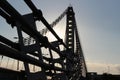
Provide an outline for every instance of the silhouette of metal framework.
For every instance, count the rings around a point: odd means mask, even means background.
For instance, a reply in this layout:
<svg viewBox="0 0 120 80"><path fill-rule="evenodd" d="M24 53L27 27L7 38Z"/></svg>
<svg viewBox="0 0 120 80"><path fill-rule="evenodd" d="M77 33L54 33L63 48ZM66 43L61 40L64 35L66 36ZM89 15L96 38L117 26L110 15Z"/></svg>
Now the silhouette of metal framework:
<svg viewBox="0 0 120 80"><path fill-rule="evenodd" d="M26 80L50 80L48 79L55 80L81 80L79 79L83 76L86 77L87 70L84 57L81 46L80 42L79 35L77 27L75 18L75 14L73 10L72 6L69 6L55 21L51 24L48 23L44 17L41 10L37 9L35 5L33 4L31 0L24 0L25 2L32 11L33 12L26 15L22 15L5 0L0 0L0 14L5 20L6 18L6 22L11 25L12 28L15 27L17 28L18 39L18 43L16 43L8 39L1 35L0 36L0 53L2 56L6 56L14 59L22 61L24 64L25 71L24 72L24 76L22 76L28 79ZM65 42L61 39L57 33L53 30L53 28L57 23L61 21L61 20L66 14L66 29ZM37 31L35 23L37 21L41 21L46 27L47 28L43 29L41 33L38 31ZM50 43L47 37L48 36L43 36L44 33L48 33L46 32L49 31L54 35L57 40ZM35 65L40 68L40 70L34 73L30 71L30 67L29 64ZM31 37L26 38L28 42L27 43L29 44L25 44L23 34L22 32L25 32L26 34L30 36ZM44 48L49 51L47 52L50 56L51 57L47 57L43 55L42 48ZM54 53L58 54L58 58L54 58ZM34 43L30 44L31 43L31 39L35 40L34 41ZM64 50L60 48L61 44L64 48ZM0 70L4 71L2 68ZM55 64L60 64L58 65ZM17 79L20 80L22 79Z"/></svg>

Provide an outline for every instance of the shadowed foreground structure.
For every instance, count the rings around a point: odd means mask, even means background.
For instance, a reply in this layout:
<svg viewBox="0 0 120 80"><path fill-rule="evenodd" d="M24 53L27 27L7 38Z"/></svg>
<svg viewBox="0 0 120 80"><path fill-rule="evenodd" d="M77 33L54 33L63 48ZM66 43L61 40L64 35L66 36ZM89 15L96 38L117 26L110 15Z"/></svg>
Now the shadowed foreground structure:
<svg viewBox="0 0 120 80"><path fill-rule="evenodd" d="M120 80L120 75L115 75L104 73L106 74L99 75L96 73L88 73L87 70L85 61L84 56L80 42L79 34L78 31L74 12L72 6L70 6L56 19L50 25L44 17L41 10L37 9L35 5L33 4L31 0L24 0L27 6L31 9L32 13L22 15L6 0L0 0L0 13L1 17L6 20L6 23L10 25L11 28L16 28L17 34L19 36L15 37L19 40L16 42L14 42L8 39L2 35L0 35L0 63L0 80ZM65 34L64 39L63 39L59 37L60 35L56 33L54 29L53 29L66 15L66 24L65 31L61 32ZM3 61L6 61L8 67L9 61L11 58L13 61L12 65L16 66L16 69L13 70L6 67L1 67L3 60L5 56L9 59L7 60L6 59ZM37 30L37 26L36 22L38 21L44 23L45 28L44 28L40 31ZM45 35L49 32L57 39L53 41L48 40L50 36ZM23 66L23 69L20 69L20 66ZM24 36L24 34L26 34L29 36ZM14 60L18 62L15 64ZM4 27L3 25L1 28Z"/></svg>
<svg viewBox="0 0 120 80"><path fill-rule="evenodd" d="M0 69L0 79L5 80L50 80L48 79L55 80L78 80L82 79L84 80L86 76L87 70L84 57L81 46L78 32L75 18L75 14L72 7L73 6L69 6L55 21L51 24L48 23L44 17L41 10L38 10L31 0L24 0L24 1L32 11L32 13L22 15L10 4L5 0L0 0L0 14L12 28L16 27L17 32L18 36L18 42L16 43L8 39L1 35L0 36L0 49L1 59L5 56L18 60L17 69L16 71L11 70L3 68ZM65 40L61 39L59 36L53 29L54 26L61 21L61 20L66 14L66 23ZM46 28L39 32L36 27L35 21L40 21L44 24ZM49 40L47 36L43 36L49 31L55 36L56 40L51 42ZM24 66L24 70L19 70L19 61L21 61L22 62ZM31 65L33 65L35 70L35 67L39 68L39 70L32 72L30 66ZM49 57L44 56L42 50L43 52L43 47L45 51L46 50ZM27 38L23 36L23 33L28 35L29 37ZM53 55L56 54L59 56L57 58Z"/></svg>

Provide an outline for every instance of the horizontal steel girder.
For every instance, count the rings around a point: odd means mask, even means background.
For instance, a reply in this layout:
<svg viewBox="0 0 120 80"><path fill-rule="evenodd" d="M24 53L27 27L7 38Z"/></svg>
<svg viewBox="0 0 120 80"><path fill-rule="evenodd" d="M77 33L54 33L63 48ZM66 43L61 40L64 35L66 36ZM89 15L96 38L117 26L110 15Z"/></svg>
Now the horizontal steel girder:
<svg viewBox="0 0 120 80"><path fill-rule="evenodd" d="M7 45L19 50L19 44L17 43L15 43L4 37L0 35L0 42L1 42Z"/></svg>
<svg viewBox="0 0 120 80"><path fill-rule="evenodd" d="M62 69L57 67L52 67L54 66L46 64L42 62L41 62L38 60L34 58L24 54L24 53L18 51L5 45L1 43L0 44L0 54L5 56L19 60L25 62L38 66L43 67L46 69L50 69L50 70L54 69L60 71L66 71Z"/></svg>

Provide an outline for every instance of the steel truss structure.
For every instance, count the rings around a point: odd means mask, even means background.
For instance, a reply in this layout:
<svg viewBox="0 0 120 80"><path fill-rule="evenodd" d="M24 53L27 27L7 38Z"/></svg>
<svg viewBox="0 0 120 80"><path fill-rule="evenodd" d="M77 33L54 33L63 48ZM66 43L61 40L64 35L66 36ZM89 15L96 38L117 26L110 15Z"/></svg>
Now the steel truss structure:
<svg viewBox="0 0 120 80"><path fill-rule="evenodd" d="M0 54L8 57L22 61L24 64L25 71L25 75L27 78L27 80L49 80L47 79L56 80L81 80L79 79L83 76L86 77L87 70L84 57L81 46L80 42L79 35L77 27L75 18L75 14L73 10L72 6L69 6L54 22L50 25L46 20L43 15L41 10L37 9L35 5L33 4L31 0L24 0L25 2L32 11L32 13L26 15L22 15L10 4L5 0L0 0L0 15L5 19L7 23L11 25L11 27L16 27L17 29L18 39L18 43L13 42L1 35L0 36ZM54 27L66 14L66 31L65 42L59 37L53 29L52 27ZM47 36L43 36L39 31L37 31L35 23L36 21L40 21L46 26L45 32L49 31L56 37L57 41L49 42ZM34 39L34 43L33 44L25 45L24 40L23 33L21 32L24 32L31 37L27 39L33 38ZM41 68L41 70L33 73L31 73L30 69L29 64L35 65ZM49 57L45 57L42 53L42 48L44 48L48 49L48 54L51 56ZM54 53L56 53L60 56L58 58L54 58ZM64 48L64 50L63 51L60 47L61 44ZM59 66L54 65L57 63Z"/></svg>

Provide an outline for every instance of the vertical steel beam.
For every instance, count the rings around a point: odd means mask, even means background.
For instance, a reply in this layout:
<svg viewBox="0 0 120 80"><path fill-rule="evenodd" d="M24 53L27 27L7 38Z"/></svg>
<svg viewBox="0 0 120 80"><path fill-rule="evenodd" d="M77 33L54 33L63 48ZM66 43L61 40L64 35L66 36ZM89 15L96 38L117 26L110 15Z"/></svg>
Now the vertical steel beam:
<svg viewBox="0 0 120 80"><path fill-rule="evenodd" d="M21 27L21 24L18 22L16 22L17 29L19 41L20 49L21 53L22 51L25 55L28 54L24 52L24 43L23 38L22 31L20 27ZM27 77L28 80L32 80L29 78L30 73L29 64L25 62L23 62L24 64L25 70Z"/></svg>
<svg viewBox="0 0 120 80"><path fill-rule="evenodd" d="M67 45L70 50L71 48L72 53L74 53L74 27L75 29L74 22L74 15L73 8L72 7L68 7L67 15L67 19L66 22L67 20L66 27L66 45Z"/></svg>
<svg viewBox="0 0 120 80"><path fill-rule="evenodd" d="M68 57L66 60L66 68L68 71L73 71L73 69L74 67L73 66L74 64L69 59L73 60L74 57L74 28L76 27L74 26L74 12L72 7L68 7L68 10L66 14L67 14L67 18L66 18L66 44L68 47L70 51L69 51L69 53L67 53L67 57ZM72 72L68 72L68 77L70 79L72 78L72 74L73 74ZM68 58L70 58L68 59Z"/></svg>

